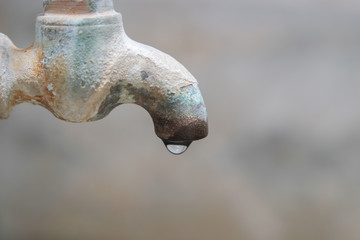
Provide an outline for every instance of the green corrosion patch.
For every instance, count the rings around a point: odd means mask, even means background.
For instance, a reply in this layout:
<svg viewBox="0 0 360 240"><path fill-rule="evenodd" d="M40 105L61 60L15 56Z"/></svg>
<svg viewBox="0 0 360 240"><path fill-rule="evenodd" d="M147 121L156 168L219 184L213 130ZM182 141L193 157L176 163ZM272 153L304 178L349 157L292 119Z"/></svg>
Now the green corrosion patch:
<svg viewBox="0 0 360 240"><path fill-rule="evenodd" d="M109 10L113 8L113 5L111 0L105 0L101 1L97 0L87 0L88 2L88 6L90 10L95 12L103 10Z"/></svg>
<svg viewBox="0 0 360 240"><path fill-rule="evenodd" d="M97 3L97 1L95 0L88 0L88 5L90 10L95 12L96 10L97 12L97 6L98 8Z"/></svg>
<svg viewBox="0 0 360 240"><path fill-rule="evenodd" d="M43 3L43 8L45 8L50 4L52 0L44 0Z"/></svg>

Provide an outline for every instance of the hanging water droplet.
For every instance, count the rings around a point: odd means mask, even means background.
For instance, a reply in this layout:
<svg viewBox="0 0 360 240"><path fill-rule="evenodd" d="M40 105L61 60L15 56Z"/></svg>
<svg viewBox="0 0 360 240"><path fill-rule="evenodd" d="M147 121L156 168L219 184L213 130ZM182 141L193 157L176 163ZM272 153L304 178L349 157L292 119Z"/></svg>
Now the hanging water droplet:
<svg viewBox="0 0 360 240"><path fill-rule="evenodd" d="M189 146L192 142L190 141L173 141L163 140L164 143L169 152L175 155L179 155L183 153L187 150Z"/></svg>
<svg viewBox="0 0 360 240"><path fill-rule="evenodd" d="M180 154L186 151L187 147L183 145L173 145L169 144L168 146L167 144L167 148L171 153L176 154Z"/></svg>

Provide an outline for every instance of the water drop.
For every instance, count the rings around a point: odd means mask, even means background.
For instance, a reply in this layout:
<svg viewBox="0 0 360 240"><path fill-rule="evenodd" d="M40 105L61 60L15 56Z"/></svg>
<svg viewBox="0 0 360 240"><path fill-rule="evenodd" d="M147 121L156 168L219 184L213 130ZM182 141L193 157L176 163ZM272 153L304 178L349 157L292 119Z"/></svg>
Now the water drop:
<svg viewBox="0 0 360 240"><path fill-rule="evenodd" d="M175 155L179 155L185 152L188 148L192 142L190 141L173 141L163 140L164 143L169 152Z"/></svg>

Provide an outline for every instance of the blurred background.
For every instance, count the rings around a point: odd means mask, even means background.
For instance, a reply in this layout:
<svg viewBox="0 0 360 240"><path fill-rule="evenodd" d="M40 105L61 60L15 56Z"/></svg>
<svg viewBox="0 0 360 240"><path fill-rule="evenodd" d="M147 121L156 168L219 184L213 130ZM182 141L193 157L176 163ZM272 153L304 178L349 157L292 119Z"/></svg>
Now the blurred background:
<svg viewBox="0 0 360 240"><path fill-rule="evenodd" d="M268 0L114 0L115 8L122 13L126 33L135 40L153 46L173 56L185 65L198 80L208 109L210 128L210 134L206 139L194 142L185 154L178 156L171 155L154 133L152 121L147 112L136 105L123 105L117 108L106 118L95 123L75 124L60 121L44 108L27 104L16 106L9 119L0 121L0 239L112 239L135 240L315 240L360 240L360 30L360 2L351 0L298 0L294 1ZM9 36L18 47L29 47L34 39L35 17L42 13L42 0L0 0L0 31Z"/></svg>

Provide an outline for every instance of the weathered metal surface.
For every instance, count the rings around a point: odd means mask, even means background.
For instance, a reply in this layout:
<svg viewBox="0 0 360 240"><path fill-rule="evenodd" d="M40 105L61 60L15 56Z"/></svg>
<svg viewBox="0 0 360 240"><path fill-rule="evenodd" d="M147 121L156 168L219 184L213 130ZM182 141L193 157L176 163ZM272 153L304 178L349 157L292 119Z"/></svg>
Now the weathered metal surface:
<svg viewBox="0 0 360 240"><path fill-rule="evenodd" d="M172 141L190 141L204 138L208 132L206 108L196 80L182 65L170 56L151 47L136 42L128 38L123 29L121 15L113 10L112 0L44 0L45 15L37 17L36 28L36 38L33 46L27 49L19 49L14 46L7 36L0 33L0 118L7 118L13 106L20 103L25 102L41 105L53 113L57 118L71 122L82 122L98 120L108 115L113 108L123 103L135 103L145 108L150 114L154 122L156 134L162 139Z"/></svg>

